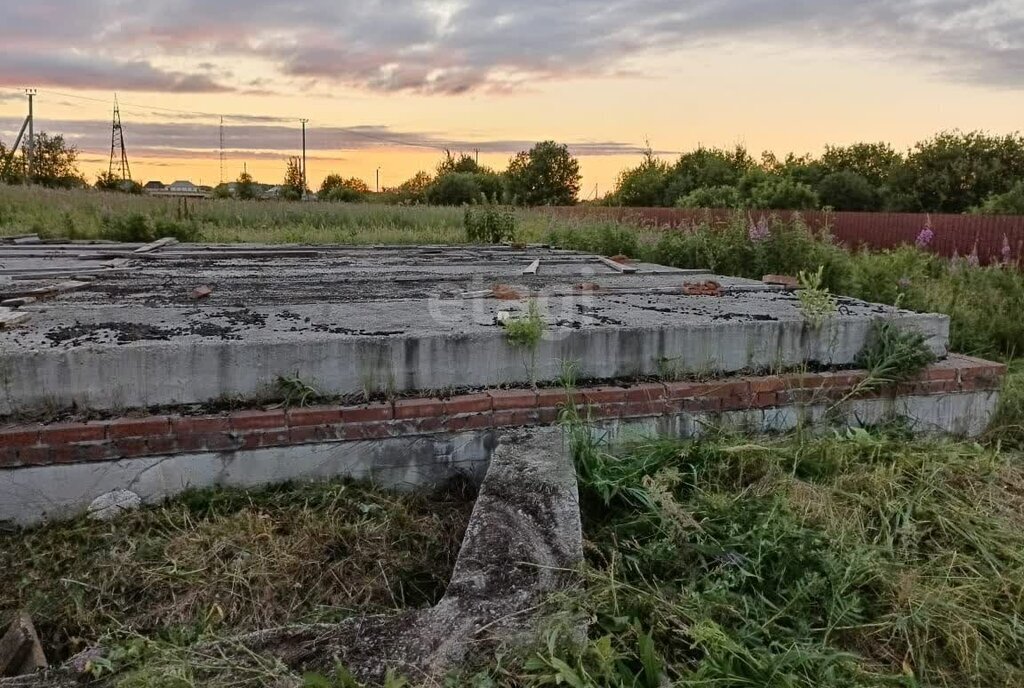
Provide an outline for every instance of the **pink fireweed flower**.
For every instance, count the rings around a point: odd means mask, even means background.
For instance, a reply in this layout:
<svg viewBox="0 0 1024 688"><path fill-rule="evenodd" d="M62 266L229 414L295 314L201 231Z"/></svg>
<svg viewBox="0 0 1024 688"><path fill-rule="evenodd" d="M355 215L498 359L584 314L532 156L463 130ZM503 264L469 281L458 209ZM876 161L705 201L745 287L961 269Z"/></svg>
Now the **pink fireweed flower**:
<svg viewBox="0 0 1024 688"><path fill-rule="evenodd" d="M1009 265L1012 261L1012 250L1007 235L1004 233L1001 251L1002 265Z"/></svg>
<svg viewBox="0 0 1024 688"><path fill-rule="evenodd" d="M748 232L748 237L751 242L758 243L764 241L769 237L770 231L767 221L762 217L756 224L751 220Z"/></svg>
<svg viewBox="0 0 1024 688"><path fill-rule="evenodd" d="M931 244L934 239L934 232L931 227L930 217L925 226L918 235L915 241L916 248L923 250L927 249Z"/></svg>

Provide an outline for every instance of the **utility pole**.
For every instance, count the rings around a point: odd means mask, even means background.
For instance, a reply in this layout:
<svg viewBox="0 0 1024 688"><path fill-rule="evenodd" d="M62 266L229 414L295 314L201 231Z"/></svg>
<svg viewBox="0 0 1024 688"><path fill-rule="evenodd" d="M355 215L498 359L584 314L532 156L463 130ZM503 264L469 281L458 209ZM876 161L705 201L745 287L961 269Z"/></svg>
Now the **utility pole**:
<svg viewBox="0 0 1024 688"><path fill-rule="evenodd" d="M475 162L478 166L479 164L479 149L475 149Z"/></svg>
<svg viewBox="0 0 1024 688"><path fill-rule="evenodd" d="M224 184L224 163L225 159L224 150L224 119L221 115L220 120L219 138L220 150L219 158L220 166L220 184Z"/></svg>
<svg viewBox="0 0 1024 688"><path fill-rule="evenodd" d="M25 93L28 97L28 139L26 147L27 157L27 165L26 184L31 184L34 173L34 155L35 151L34 146L34 114L33 103L34 97L37 93L37 89L26 89Z"/></svg>
<svg viewBox="0 0 1024 688"><path fill-rule="evenodd" d="M302 191L302 197L305 198L308 186L307 185L306 158L306 125L309 120L305 118L301 118L302 130L302 182L303 186Z"/></svg>
<svg viewBox="0 0 1024 688"><path fill-rule="evenodd" d="M376 167L376 192L379 193L380 191L380 167Z"/></svg>

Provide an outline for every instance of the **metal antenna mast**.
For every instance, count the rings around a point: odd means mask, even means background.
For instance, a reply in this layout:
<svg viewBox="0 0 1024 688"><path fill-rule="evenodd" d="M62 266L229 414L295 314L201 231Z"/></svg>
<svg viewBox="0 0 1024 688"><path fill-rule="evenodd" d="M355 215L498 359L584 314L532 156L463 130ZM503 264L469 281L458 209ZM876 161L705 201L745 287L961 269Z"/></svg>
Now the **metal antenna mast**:
<svg viewBox="0 0 1024 688"><path fill-rule="evenodd" d="M117 176L123 181L130 181L131 175L125 145L117 97L115 93L115 99L113 113L111 151L108 172L111 177Z"/></svg>

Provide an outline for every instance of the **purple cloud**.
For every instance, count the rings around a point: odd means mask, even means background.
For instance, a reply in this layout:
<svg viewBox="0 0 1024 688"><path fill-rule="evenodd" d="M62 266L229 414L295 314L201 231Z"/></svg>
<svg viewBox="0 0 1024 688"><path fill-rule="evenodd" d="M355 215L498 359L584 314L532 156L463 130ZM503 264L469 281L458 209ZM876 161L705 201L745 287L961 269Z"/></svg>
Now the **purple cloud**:
<svg viewBox="0 0 1024 688"><path fill-rule="evenodd" d="M909 4L882 0L796 2L791 0L620 0L598 3L588 0L464 0L458 3L396 0L386 3L349 0L174 0L38 0L6 7L0 41L19 62L5 61L3 82L204 92L231 86L245 92L245 82L223 67L236 58L263 60L270 80L260 91L291 81L350 85L369 90L453 94L484 90L508 91L534 82L583 75L620 75L636 56L698 46L710 51L754 41L785 47L796 45L854 48L888 59L921 64L943 78L1014 89L1024 88L1024 5L1014 0L917 0ZM160 57L194 63L194 76L159 70Z"/></svg>

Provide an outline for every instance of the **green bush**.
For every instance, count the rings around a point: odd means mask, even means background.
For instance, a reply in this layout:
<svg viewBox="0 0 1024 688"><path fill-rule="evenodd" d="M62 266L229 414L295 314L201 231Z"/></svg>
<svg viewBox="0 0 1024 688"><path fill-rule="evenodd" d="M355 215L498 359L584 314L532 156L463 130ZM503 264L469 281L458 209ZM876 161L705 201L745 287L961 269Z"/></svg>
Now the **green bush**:
<svg viewBox="0 0 1024 688"><path fill-rule="evenodd" d="M200 234L199 229L192 220L173 220L169 218L159 217L154 218L140 213L130 213L122 216L104 216L103 221L102 237L106 239L132 243L147 243L160 238L171 237L183 242L193 242L199 240Z"/></svg>
<svg viewBox="0 0 1024 688"><path fill-rule="evenodd" d="M516 221L515 214L508 208L498 206L485 205L465 208L464 224L468 241L472 243L487 243L496 244L514 240L516 229Z"/></svg>
<svg viewBox="0 0 1024 688"><path fill-rule="evenodd" d="M742 196L734 186L717 186L715 187L703 187L692 191L685 195L678 198L675 202L675 207L686 208L723 208L734 209L743 207L744 203Z"/></svg>

